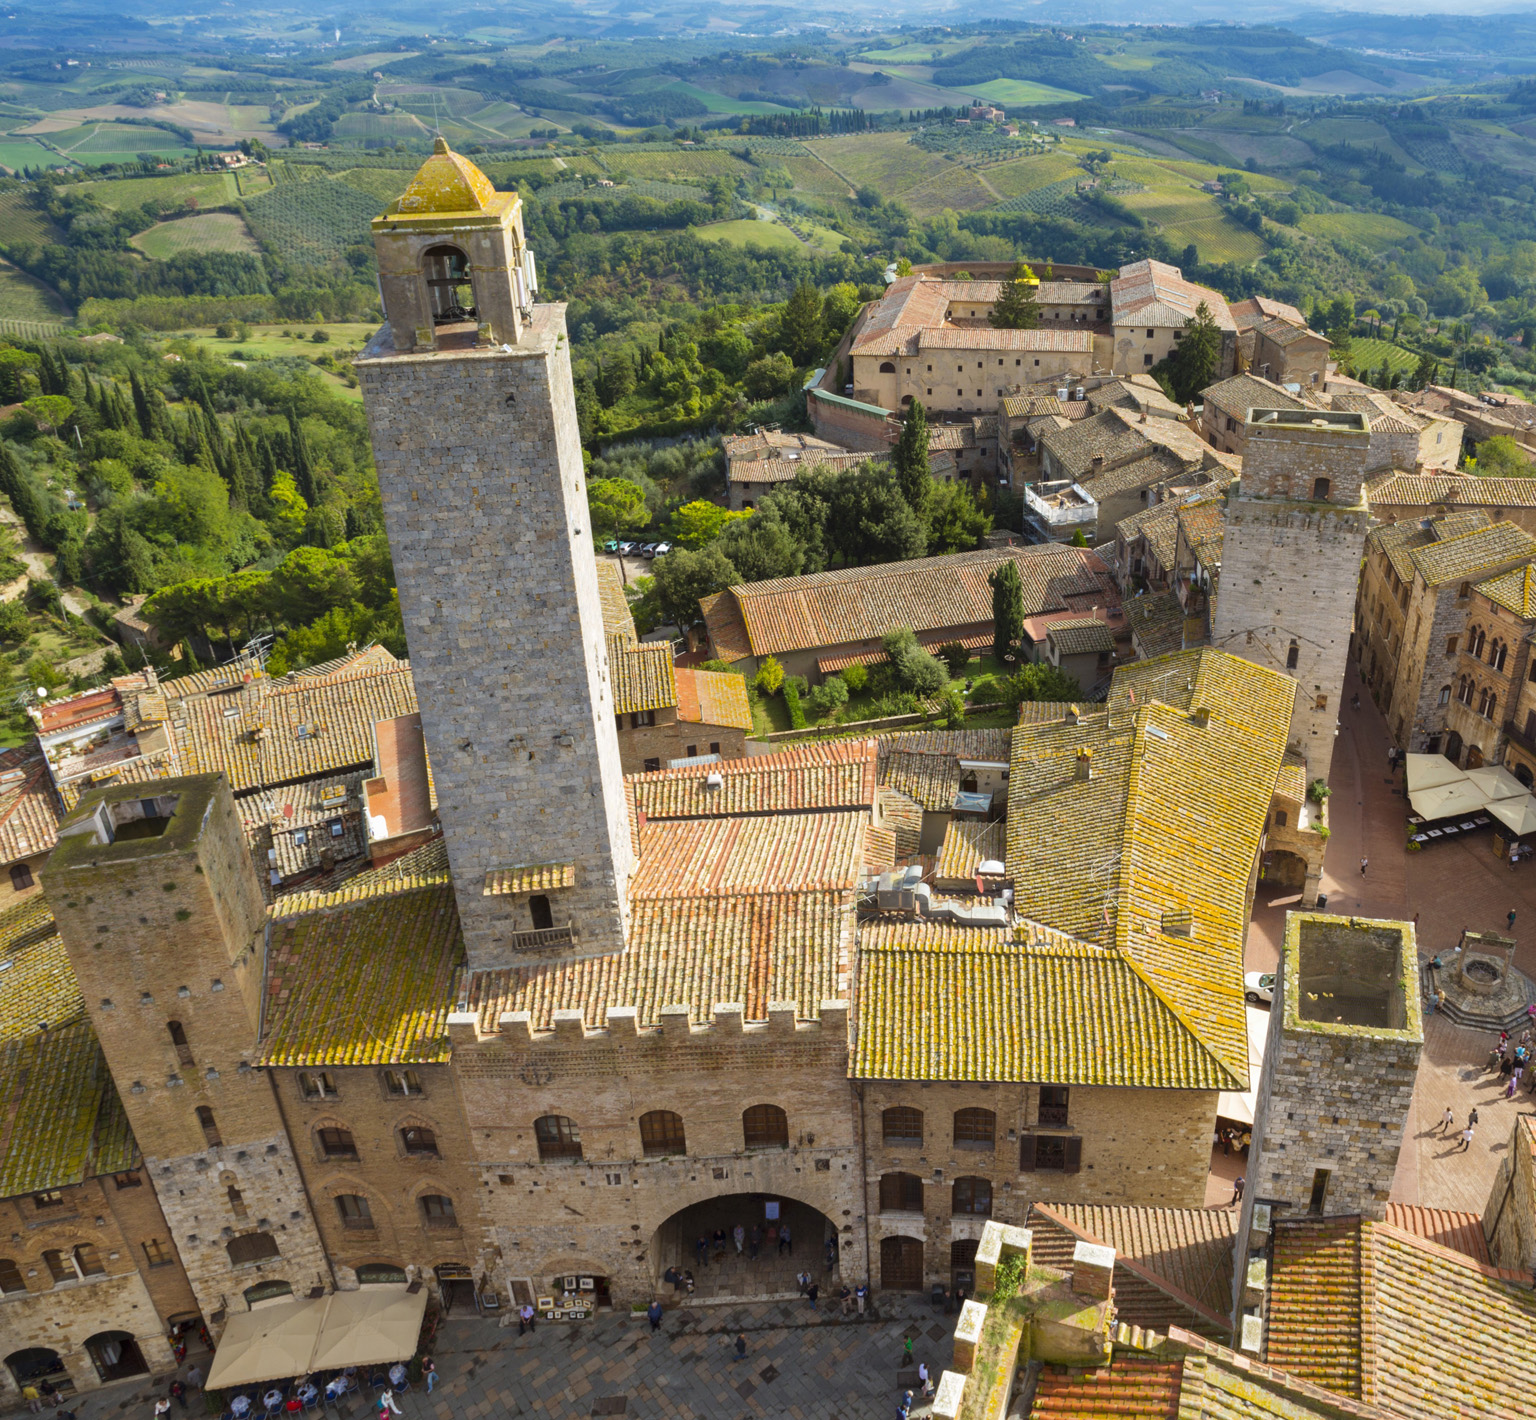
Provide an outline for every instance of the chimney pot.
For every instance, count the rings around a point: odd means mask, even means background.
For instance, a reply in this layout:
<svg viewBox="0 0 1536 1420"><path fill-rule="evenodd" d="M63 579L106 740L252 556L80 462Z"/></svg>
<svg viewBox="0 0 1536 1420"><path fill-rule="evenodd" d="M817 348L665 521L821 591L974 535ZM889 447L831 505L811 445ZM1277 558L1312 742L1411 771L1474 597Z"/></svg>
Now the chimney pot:
<svg viewBox="0 0 1536 1420"><path fill-rule="evenodd" d="M1210 708L1205 706L1195 707L1191 714L1191 720L1198 727L1204 728L1209 725L1210 717Z"/></svg>
<svg viewBox="0 0 1536 1420"><path fill-rule="evenodd" d="M1092 750L1085 747L1078 750L1076 758L1076 781L1089 781L1092 776Z"/></svg>

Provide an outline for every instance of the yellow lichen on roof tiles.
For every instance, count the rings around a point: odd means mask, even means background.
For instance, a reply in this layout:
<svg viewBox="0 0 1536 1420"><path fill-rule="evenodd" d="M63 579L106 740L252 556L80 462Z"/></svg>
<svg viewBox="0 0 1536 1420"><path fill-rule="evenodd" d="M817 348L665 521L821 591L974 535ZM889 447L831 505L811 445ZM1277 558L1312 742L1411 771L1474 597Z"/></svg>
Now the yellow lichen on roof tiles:
<svg viewBox="0 0 1536 1420"><path fill-rule="evenodd" d="M838 809L873 806L876 788L876 745L872 740L847 740L825 745L800 745L769 755L729 761L703 768L664 770L628 776L625 783L635 811L653 820ZM710 776L719 776L719 788L711 787Z"/></svg>
<svg viewBox="0 0 1536 1420"><path fill-rule="evenodd" d="M1093 618L1079 618L1052 623L1047 629L1047 638L1061 656L1113 653L1114 648L1114 635L1106 622Z"/></svg>
<svg viewBox="0 0 1536 1420"><path fill-rule="evenodd" d="M1415 567L1429 585L1460 579L1476 580L1490 575L1513 563L1536 557L1536 539L1513 522L1503 521L1479 530L1448 538L1411 550L1410 555Z"/></svg>
<svg viewBox="0 0 1536 1420"><path fill-rule="evenodd" d="M353 899L343 891L340 905L288 915L293 899L283 900L274 911L267 971L267 1023L262 1048L263 1065L377 1065L393 1063L441 1063L449 1057L447 1018L460 994L464 955L452 889L447 883L422 887L396 882L393 891L374 890Z"/></svg>
<svg viewBox="0 0 1536 1420"><path fill-rule="evenodd" d="M62 1186L134 1166L136 1148L105 1059L85 1011L84 1001L45 899L39 894L0 915L0 996L0 1197Z"/></svg>
<svg viewBox="0 0 1536 1420"><path fill-rule="evenodd" d="M528 892L538 892L575 886L575 863L544 863L488 871L485 876L483 895L494 896Z"/></svg>
<svg viewBox="0 0 1536 1420"><path fill-rule="evenodd" d="M450 149L446 141L440 137L435 140L433 154L423 163L402 195L389 206L388 212L404 215L484 213L492 207L498 195L493 184L475 165Z"/></svg>
<svg viewBox="0 0 1536 1420"><path fill-rule="evenodd" d="M618 566L606 557L596 561L598 587L605 632L610 641L616 637L628 644L636 644L638 638Z"/></svg>
<svg viewBox="0 0 1536 1420"><path fill-rule="evenodd" d="M1496 604L1512 611L1517 616L1526 620L1536 619L1536 566L1527 563L1497 577L1478 583L1474 589Z"/></svg>
<svg viewBox="0 0 1536 1420"><path fill-rule="evenodd" d="M706 671L688 668L676 668L674 672L678 694L678 718L685 722L739 729L751 733L754 725L745 678L735 673Z"/></svg>
<svg viewBox="0 0 1536 1420"><path fill-rule="evenodd" d="M858 882L865 814L856 811L762 817L656 820L644 824L640 836L640 862L629 887L631 903L650 898L676 898L700 895L719 896L758 892L775 893L823 889L852 889Z"/></svg>
<svg viewBox="0 0 1536 1420"><path fill-rule="evenodd" d="M1002 862L1006 851L1006 831L1004 822L991 823L952 818L946 829L935 869L935 877L939 879L969 879L975 876L981 863L988 861Z"/></svg>
<svg viewBox="0 0 1536 1420"><path fill-rule="evenodd" d="M670 644L663 642L630 646L618 637L610 641L610 656L616 713L627 714L675 706L678 702Z"/></svg>

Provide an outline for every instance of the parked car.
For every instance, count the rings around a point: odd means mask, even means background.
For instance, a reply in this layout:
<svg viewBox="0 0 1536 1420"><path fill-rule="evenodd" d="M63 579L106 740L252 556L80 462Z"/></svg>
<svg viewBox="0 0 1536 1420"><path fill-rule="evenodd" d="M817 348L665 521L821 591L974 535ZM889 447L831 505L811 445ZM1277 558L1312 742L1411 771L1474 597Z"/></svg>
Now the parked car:
<svg viewBox="0 0 1536 1420"><path fill-rule="evenodd" d="M639 550L639 544L633 541L625 541L619 545L619 551L621 556L629 557L637 554Z"/></svg>
<svg viewBox="0 0 1536 1420"><path fill-rule="evenodd" d="M659 557L667 554L672 550L670 542L662 542L655 545L654 556Z"/></svg>
<svg viewBox="0 0 1536 1420"><path fill-rule="evenodd" d="M620 543L615 539L608 539L603 544L603 551L608 554L613 554L619 551Z"/></svg>
<svg viewBox="0 0 1536 1420"><path fill-rule="evenodd" d="M658 544L654 543L650 543L644 545L640 550L642 556L648 559L654 557Z"/></svg>
<svg viewBox="0 0 1536 1420"><path fill-rule="evenodd" d="M1250 1004L1262 1004L1269 1005L1273 1003L1275 977L1273 973L1261 973L1253 972L1244 974L1245 1000Z"/></svg>

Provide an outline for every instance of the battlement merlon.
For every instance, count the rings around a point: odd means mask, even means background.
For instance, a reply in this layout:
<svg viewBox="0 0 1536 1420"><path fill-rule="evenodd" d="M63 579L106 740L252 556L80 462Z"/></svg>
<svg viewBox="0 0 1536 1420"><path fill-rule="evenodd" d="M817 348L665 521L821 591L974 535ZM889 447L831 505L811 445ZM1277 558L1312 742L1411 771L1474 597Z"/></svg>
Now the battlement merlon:
<svg viewBox="0 0 1536 1420"><path fill-rule="evenodd" d="M741 1003L715 1003L710 1023L691 1022L688 1008L679 1004L660 1008L660 1025L641 1027L636 1006L607 1007L604 1027L589 1028L581 1010L558 1010L552 1013L553 1030L534 1030L530 1011L502 1012L495 1030L484 1030L478 1012L462 1011L448 1015L449 1038L456 1049L492 1042L523 1048L539 1045L613 1044L630 1041L694 1044L738 1036L747 1041L816 1039L846 1041L849 1003L842 998L819 1002L819 1020L801 1019L797 1002L769 1002L767 1021L748 1021Z"/></svg>

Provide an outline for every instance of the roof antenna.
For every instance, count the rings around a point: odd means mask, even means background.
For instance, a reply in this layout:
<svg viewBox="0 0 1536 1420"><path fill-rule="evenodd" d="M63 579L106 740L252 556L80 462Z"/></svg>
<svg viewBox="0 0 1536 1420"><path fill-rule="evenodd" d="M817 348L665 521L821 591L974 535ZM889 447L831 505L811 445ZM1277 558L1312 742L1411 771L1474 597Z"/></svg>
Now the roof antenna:
<svg viewBox="0 0 1536 1420"><path fill-rule="evenodd" d="M435 138L442 139L439 105L439 92L435 89L433 90L434 122L434 134Z"/></svg>

